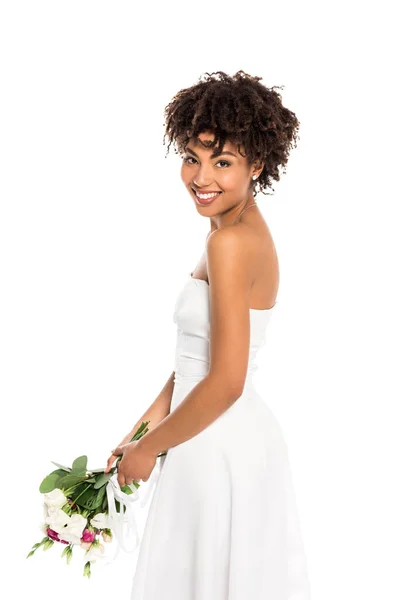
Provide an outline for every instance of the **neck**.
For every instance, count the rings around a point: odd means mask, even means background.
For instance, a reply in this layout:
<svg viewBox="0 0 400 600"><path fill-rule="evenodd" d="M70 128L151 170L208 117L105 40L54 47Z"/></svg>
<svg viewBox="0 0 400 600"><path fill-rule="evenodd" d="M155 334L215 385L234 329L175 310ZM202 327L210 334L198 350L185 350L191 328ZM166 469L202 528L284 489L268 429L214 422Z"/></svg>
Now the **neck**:
<svg viewBox="0 0 400 600"><path fill-rule="evenodd" d="M222 227L234 224L240 218L242 213L248 208L253 205L257 204L256 199L253 195L247 197L245 201L240 203L234 207L224 212L214 216L215 217L210 217L210 233Z"/></svg>

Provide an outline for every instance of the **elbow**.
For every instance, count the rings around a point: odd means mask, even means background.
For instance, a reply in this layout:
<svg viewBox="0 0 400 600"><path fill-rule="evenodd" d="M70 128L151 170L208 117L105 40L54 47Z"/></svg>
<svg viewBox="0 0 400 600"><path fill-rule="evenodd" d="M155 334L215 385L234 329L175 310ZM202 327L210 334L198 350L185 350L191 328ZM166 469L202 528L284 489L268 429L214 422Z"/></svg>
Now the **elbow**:
<svg viewBox="0 0 400 600"><path fill-rule="evenodd" d="M233 403L242 395L244 388L244 382L223 374L215 372L209 372L207 378L210 383L212 389L212 393L224 398L225 398L227 402Z"/></svg>

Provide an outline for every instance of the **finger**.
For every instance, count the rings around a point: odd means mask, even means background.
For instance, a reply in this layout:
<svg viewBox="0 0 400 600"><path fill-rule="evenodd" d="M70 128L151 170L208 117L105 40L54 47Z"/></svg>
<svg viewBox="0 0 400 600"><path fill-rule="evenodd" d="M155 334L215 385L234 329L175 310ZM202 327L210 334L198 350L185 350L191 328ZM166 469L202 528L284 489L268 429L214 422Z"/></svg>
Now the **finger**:
<svg viewBox="0 0 400 600"><path fill-rule="evenodd" d="M112 456L108 459L106 467L104 471L104 472L108 472L111 468L116 458L116 456Z"/></svg>
<svg viewBox="0 0 400 600"><path fill-rule="evenodd" d="M126 480L124 475L120 472L119 472L117 480L120 487L124 487L122 486L126 485Z"/></svg>

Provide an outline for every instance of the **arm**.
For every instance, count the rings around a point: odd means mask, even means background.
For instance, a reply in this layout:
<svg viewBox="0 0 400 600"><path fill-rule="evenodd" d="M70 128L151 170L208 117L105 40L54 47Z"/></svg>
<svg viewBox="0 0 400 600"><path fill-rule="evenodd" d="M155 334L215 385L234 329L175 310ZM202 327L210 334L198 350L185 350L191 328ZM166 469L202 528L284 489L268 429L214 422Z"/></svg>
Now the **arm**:
<svg viewBox="0 0 400 600"><path fill-rule="evenodd" d="M252 279L250 266L247 234L234 228L225 228L214 232L207 242L207 257L210 288L210 365L208 374L197 384L171 414L139 440L138 444L151 454L157 454L190 439L202 431L230 407L242 394L248 368L250 337L250 319L249 308Z"/></svg>
<svg viewBox="0 0 400 600"><path fill-rule="evenodd" d="M130 439L143 421L150 421L147 427L148 427L149 431L153 429L169 414L174 387L174 382L175 372L173 371L163 388L157 397L142 416L137 422L129 433L129 441Z"/></svg>
<svg viewBox="0 0 400 600"><path fill-rule="evenodd" d="M119 446L126 444L130 442L134 434L143 421L151 421L147 426L149 431L153 429L169 414L173 391L174 389L174 382L175 372L173 371L163 388L157 397L142 416L119 444ZM105 472L108 472L112 466L114 462L118 457L117 455L111 454L107 461L107 466Z"/></svg>

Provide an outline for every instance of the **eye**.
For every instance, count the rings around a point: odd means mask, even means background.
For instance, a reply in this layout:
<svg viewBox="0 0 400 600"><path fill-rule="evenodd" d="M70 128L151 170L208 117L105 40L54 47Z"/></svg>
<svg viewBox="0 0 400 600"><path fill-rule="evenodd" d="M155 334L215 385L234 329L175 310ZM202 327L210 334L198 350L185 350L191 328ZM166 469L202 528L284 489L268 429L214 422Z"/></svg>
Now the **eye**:
<svg viewBox="0 0 400 600"><path fill-rule="evenodd" d="M188 164L194 164L187 161L194 160L196 163L196 159L190 156L188 157L184 157L184 162ZM230 166L231 162L230 164L229 162L224 160L219 160L217 164L224 163L228 166Z"/></svg>

